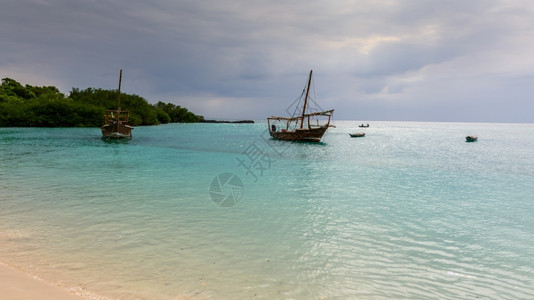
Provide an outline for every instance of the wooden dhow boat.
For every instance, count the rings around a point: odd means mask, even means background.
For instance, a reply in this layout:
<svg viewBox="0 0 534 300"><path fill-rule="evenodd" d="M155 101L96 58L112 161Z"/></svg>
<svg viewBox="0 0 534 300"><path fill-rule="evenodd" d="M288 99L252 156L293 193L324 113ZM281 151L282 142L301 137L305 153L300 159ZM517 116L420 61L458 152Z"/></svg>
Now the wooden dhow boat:
<svg viewBox="0 0 534 300"><path fill-rule="evenodd" d="M120 103L120 94L122 75L122 68L120 72L118 93L117 100L117 110L106 110L105 119L105 124L101 128L102 134L104 139L117 139L132 138L132 133L133 127L128 125L129 117L129 111L121 110Z"/></svg>
<svg viewBox="0 0 534 300"><path fill-rule="evenodd" d="M312 71L311 69L305 91L305 95L303 99L304 90L299 98L299 103L303 100L301 114L297 116L283 117L272 116L268 118L267 117L269 133L273 139L288 141L298 141L319 142L329 127L335 127L330 123L334 110L315 112L307 112L310 93L310 88L312 76ZM319 122L321 118L326 120L322 120L322 123ZM300 107L298 103L296 107ZM315 125L313 121L316 121Z"/></svg>

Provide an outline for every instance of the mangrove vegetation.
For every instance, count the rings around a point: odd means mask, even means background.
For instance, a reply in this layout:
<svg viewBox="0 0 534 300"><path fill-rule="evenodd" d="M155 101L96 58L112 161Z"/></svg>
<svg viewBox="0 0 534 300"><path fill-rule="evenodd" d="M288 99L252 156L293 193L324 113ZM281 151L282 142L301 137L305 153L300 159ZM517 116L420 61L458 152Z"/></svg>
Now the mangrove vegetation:
<svg viewBox="0 0 534 300"><path fill-rule="evenodd" d="M11 78L3 78L0 87L0 127L98 127L103 124L105 109L116 109L117 91L92 88L81 90L77 88L73 88L68 96L62 93L55 86L39 86L23 85ZM205 120L203 116L196 115L185 108L171 103L160 102L152 104L142 97L121 92L121 109L130 111L130 124L134 126L143 125L154 125L170 123L192 123Z"/></svg>

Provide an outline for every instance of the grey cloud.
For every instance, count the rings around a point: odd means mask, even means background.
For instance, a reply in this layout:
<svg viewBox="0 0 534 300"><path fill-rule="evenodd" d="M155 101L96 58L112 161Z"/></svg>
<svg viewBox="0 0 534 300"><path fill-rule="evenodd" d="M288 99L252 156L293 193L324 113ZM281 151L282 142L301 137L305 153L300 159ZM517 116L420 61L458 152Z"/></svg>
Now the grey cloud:
<svg viewBox="0 0 534 300"><path fill-rule="evenodd" d="M192 107L207 116L226 118L263 118L277 108L282 112L298 94L310 68L315 70L318 101L338 109L337 119L354 118L354 111L366 112L362 119L393 119L428 120L429 116L441 121L534 121L533 117L520 112L534 108L529 98L532 91L517 77L532 78L534 44L529 37L533 34L534 5L529 1L423 1L272 1L266 2L236 1L144 1L52 0L30 1L6 0L0 12L0 42L3 48L0 58L0 75L33 85L54 84L65 92L72 87L92 87L115 88L117 69L124 68L124 91L138 94L152 101L170 101ZM468 107L481 107L490 103L494 110L485 109L475 117L456 111L466 102ZM224 109L214 104L222 101L227 104ZM514 96L514 105L510 106L509 94ZM492 85L491 91L482 87Z"/></svg>

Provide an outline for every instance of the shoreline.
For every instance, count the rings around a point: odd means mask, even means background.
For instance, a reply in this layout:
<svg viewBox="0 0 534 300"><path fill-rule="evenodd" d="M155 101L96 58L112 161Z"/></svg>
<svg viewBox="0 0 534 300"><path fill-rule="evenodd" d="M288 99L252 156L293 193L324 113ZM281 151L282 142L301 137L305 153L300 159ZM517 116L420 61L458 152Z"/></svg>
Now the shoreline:
<svg viewBox="0 0 534 300"><path fill-rule="evenodd" d="M252 120L242 120L232 121L218 120L214 120L211 119L207 120L200 120L196 123L220 123L239 124L253 124L256 123Z"/></svg>
<svg viewBox="0 0 534 300"><path fill-rule="evenodd" d="M59 300L75 300L88 299L72 291L67 290L59 286L54 286L38 278L7 265L0 261L0 300L24 299Z"/></svg>

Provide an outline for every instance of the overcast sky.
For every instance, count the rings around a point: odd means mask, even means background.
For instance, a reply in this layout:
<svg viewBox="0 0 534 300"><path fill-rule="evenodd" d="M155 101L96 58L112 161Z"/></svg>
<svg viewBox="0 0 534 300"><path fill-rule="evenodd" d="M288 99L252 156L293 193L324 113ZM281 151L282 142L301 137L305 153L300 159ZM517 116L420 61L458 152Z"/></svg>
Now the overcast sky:
<svg viewBox="0 0 534 300"><path fill-rule="evenodd" d="M335 109L335 120L463 121L472 122L534 122L534 1L528 0L295 0L289 1L219 0L2 0L0 11L0 78L8 77L33 86L54 85L67 95L73 87L84 89L89 87L117 89L119 70L123 69L122 92L140 95L152 103L159 101L176 103L208 118L225 119L262 119L272 115L286 115L286 109L303 90L310 68L314 71L315 99L323 109Z"/></svg>

